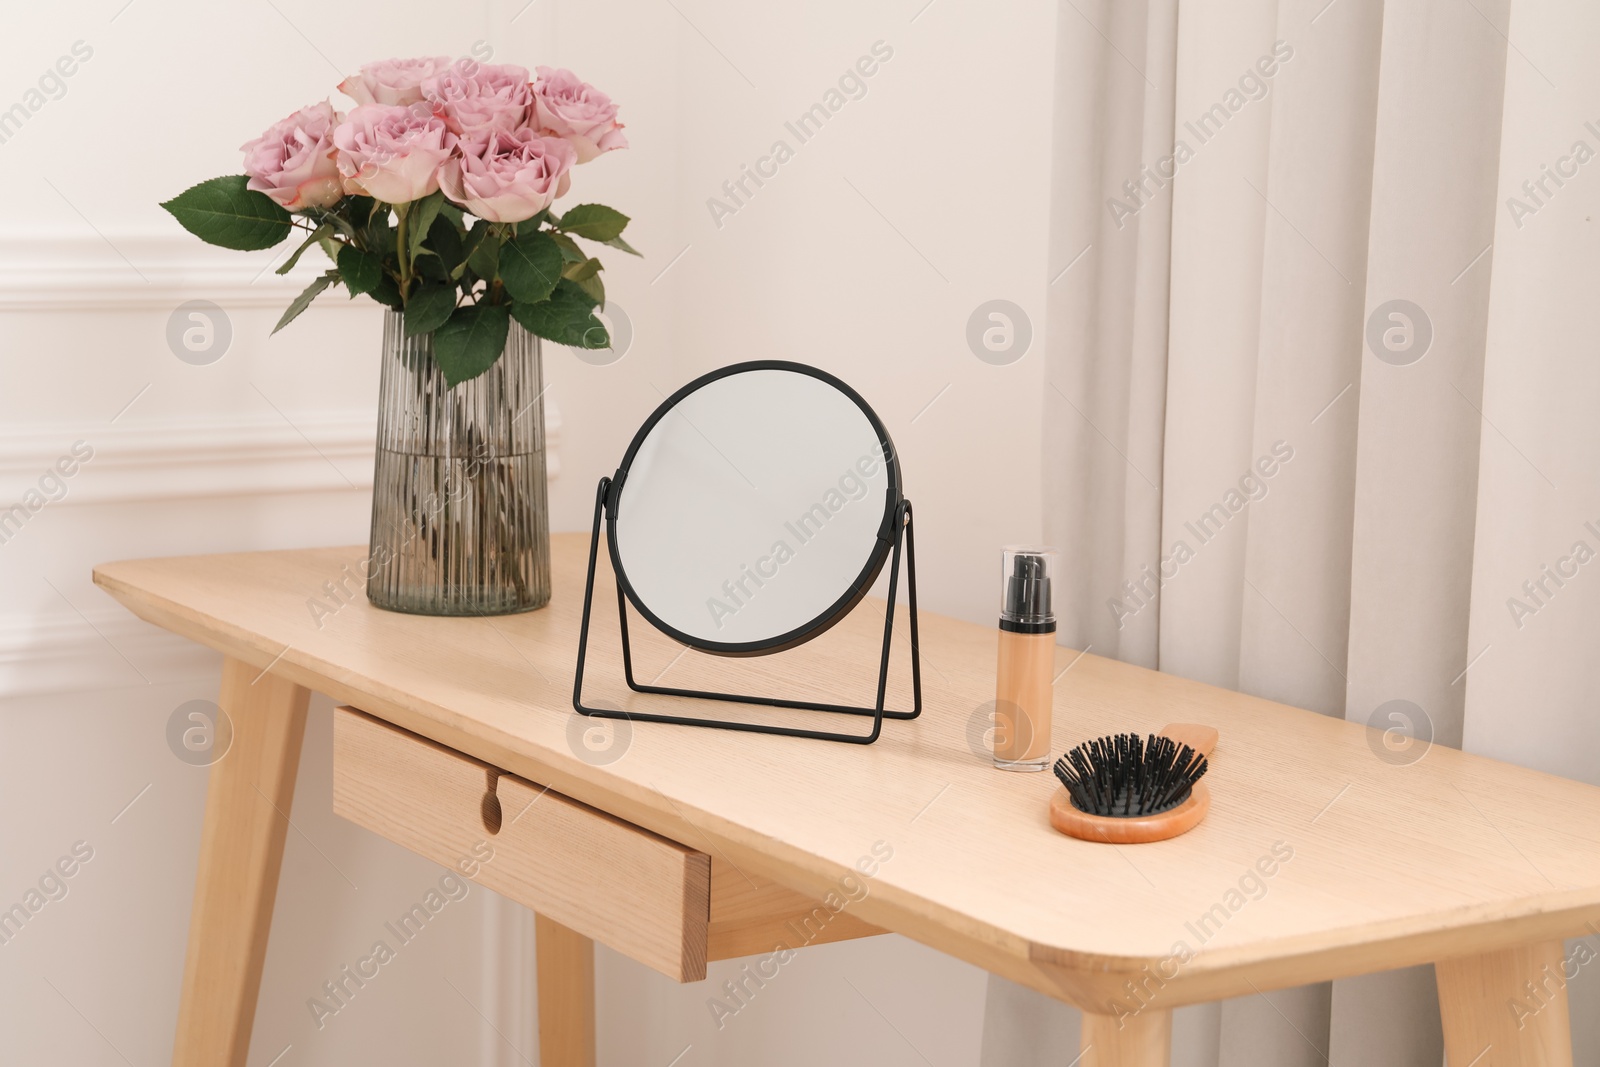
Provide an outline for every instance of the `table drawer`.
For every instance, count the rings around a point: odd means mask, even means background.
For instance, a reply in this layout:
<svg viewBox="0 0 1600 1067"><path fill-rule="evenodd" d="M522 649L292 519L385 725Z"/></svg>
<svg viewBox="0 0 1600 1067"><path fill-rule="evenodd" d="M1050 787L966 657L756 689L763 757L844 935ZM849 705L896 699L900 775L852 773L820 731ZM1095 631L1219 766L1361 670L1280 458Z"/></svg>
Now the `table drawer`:
<svg viewBox="0 0 1600 1067"><path fill-rule="evenodd" d="M709 856L347 707L335 711L333 808L337 814L679 981L702 980L706 975L711 869Z"/></svg>

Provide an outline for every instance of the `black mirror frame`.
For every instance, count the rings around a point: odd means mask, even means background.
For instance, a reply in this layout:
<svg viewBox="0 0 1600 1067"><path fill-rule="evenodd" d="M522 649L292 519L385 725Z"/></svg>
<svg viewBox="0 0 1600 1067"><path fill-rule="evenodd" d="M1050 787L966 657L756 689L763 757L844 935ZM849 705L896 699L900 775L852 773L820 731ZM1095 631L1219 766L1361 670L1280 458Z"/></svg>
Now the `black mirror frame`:
<svg viewBox="0 0 1600 1067"><path fill-rule="evenodd" d="M898 462L885 427L860 395L832 375L807 365L783 361L755 361L727 366L690 382L657 408L633 439L615 478L602 477L597 488L572 701L574 710L583 716L704 727L868 745L879 739L884 719L915 720L922 711L921 674L912 505L902 494ZM748 644L729 646L688 638L649 613L627 582L615 547L615 517L627 470L647 433L680 399L711 381L756 369L790 370L821 379L851 398L865 413L881 440L889 476L885 517L872 556L851 589L824 613L803 627L752 648ZM780 652L818 636L841 620L868 592L887 559L891 562L875 705L870 707L704 691L640 684L634 677L627 621L630 601L653 626L689 647L717 655L750 656ZM582 694L599 545L603 518L616 584L621 646L626 684L634 692L873 717L871 732L860 734L698 718L584 705ZM902 549L905 555L913 703L909 711L886 710L885 705Z"/></svg>
<svg viewBox="0 0 1600 1067"><path fill-rule="evenodd" d="M764 360L736 364L714 370L684 385L657 407L637 431L613 477L606 506L606 531L611 563L618 583L632 605L653 627L678 642L702 652L726 656L753 656L773 653L798 646L822 634L846 616L872 588L892 550L897 536L893 526L896 511L903 499L901 475L893 443L884 424L860 394L838 378L815 367L787 361ZM758 642L716 642L690 635L665 622L644 602L630 580L618 546L616 523L626 504L626 482L634 459L653 429L686 398L713 383L739 374L773 370L795 373L818 379L850 399L867 419L879 441L888 482L877 538L869 557L847 591L819 615L785 633Z"/></svg>

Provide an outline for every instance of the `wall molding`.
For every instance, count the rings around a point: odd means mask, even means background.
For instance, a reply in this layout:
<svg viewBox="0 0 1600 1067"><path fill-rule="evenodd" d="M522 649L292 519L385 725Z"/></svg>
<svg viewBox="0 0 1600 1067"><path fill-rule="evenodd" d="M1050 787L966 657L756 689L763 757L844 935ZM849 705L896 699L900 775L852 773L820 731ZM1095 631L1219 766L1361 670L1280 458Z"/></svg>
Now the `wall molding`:
<svg viewBox="0 0 1600 1067"><path fill-rule="evenodd" d="M94 454L67 480L65 496L49 505L135 503L173 499L371 489L376 431L376 411L324 411L280 416L277 412L243 413L223 419L103 426L92 429L69 423L43 423L0 428L0 512L14 503L81 440ZM546 396L546 454L550 480L560 476L561 413Z"/></svg>
<svg viewBox="0 0 1600 1067"><path fill-rule="evenodd" d="M181 498L370 489L376 430L375 411L296 414L292 425L275 412L241 414L225 419L102 426L91 429L64 423L45 423L0 429L0 511L16 501L80 441L94 452L66 482L65 496L47 506L108 503L133 503Z"/></svg>
<svg viewBox="0 0 1600 1067"><path fill-rule="evenodd" d="M152 308L165 312L190 299L208 299L224 307L283 307L326 268L326 257L311 249L288 275L276 275L276 266L288 258L297 243L290 239L274 249L251 253L215 248L182 231L154 234L51 234L0 237L0 311L121 310ZM329 306L361 307L351 302L328 301Z"/></svg>
<svg viewBox="0 0 1600 1067"><path fill-rule="evenodd" d="M225 420L115 426L91 430L69 424L34 424L0 430L0 513L14 505L79 439L90 443L95 453L66 483L66 494L38 512L79 505L110 505L136 522L139 507L169 500L214 501L217 508L233 508L238 498L326 492L371 492L376 412L332 412L293 415L292 427L275 413L242 415ZM216 670L216 654L134 617L119 605L107 604L80 613L68 605L32 611L0 611L0 696L87 691L189 677ZM560 412L546 405L546 445L550 479L559 476ZM16 537L28 538L35 532L25 526ZM105 519L73 520L105 526Z"/></svg>
<svg viewBox="0 0 1600 1067"><path fill-rule="evenodd" d="M0 615L0 697L96 691L219 675L221 654L138 619L118 604L104 602L80 613L65 605L59 610L33 613L13 612Z"/></svg>
<svg viewBox="0 0 1600 1067"><path fill-rule="evenodd" d="M77 440L87 441L96 452L66 499L78 502L131 501L253 492L297 492L370 487L375 433L374 410L297 413L243 414L222 419L86 429L66 424L24 424L0 429L0 508L8 506ZM242 253L209 247L185 232L152 234L0 236L0 311L42 312L156 310L165 314L188 299L208 299L224 307L284 307L326 267L318 253L310 251L289 275L277 276L273 268L291 253L293 242L261 253ZM551 479L559 475L560 412L546 396L546 449ZM366 301L327 301L329 307L369 311Z"/></svg>

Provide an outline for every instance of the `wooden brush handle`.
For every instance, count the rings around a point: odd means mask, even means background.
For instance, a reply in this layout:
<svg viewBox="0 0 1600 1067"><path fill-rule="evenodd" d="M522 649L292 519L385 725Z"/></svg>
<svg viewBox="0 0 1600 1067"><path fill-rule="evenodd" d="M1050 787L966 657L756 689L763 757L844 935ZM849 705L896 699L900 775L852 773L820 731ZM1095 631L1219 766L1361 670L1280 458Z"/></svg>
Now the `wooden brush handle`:
<svg viewBox="0 0 1600 1067"><path fill-rule="evenodd" d="M1181 744L1186 744L1201 755L1209 758L1218 741L1219 733L1215 728L1198 724L1176 723L1167 725L1160 731L1161 735Z"/></svg>
<svg viewBox="0 0 1600 1067"><path fill-rule="evenodd" d="M1050 802L1050 824L1060 832L1083 840L1117 844L1134 844L1161 841L1186 833L1200 823L1209 811L1210 797L1206 782L1195 782L1188 800L1176 807L1155 815L1129 818L1114 818L1089 814L1076 809L1065 789L1058 789ZM1178 723L1165 726L1159 733L1180 744L1187 745L1208 759L1219 739L1219 732L1213 727L1197 724Z"/></svg>
<svg viewBox="0 0 1600 1067"><path fill-rule="evenodd" d="M1067 791L1059 788L1051 799L1049 815L1052 827L1062 833L1087 841L1115 844L1138 844L1165 840L1186 833L1200 823L1209 811L1210 801L1209 791L1203 781L1194 783L1189 799L1177 807L1155 815L1126 818L1105 817L1082 812L1074 806Z"/></svg>

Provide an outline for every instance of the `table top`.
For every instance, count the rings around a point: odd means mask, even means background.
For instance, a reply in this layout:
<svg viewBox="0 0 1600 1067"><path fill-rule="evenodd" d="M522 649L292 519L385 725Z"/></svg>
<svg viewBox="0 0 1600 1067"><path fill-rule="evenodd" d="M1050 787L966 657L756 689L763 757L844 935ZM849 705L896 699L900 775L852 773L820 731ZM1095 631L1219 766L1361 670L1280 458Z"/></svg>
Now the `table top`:
<svg viewBox="0 0 1600 1067"><path fill-rule="evenodd" d="M454 620L377 611L360 595L362 547L123 561L97 567L94 580L142 618L502 768L820 898L867 856L881 859L872 877L845 883L853 914L1090 1009L1108 1012L1131 978L1159 991L1165 1006L1445 958L1582 932L1600 919L1600 789L1434 745L1415 761L1394 755L1368 727L1059 647L1052 746L1059 753L1087 737L1193 721L1220 729L1209 777L1212 811L1196 830L1167 842L1115 847L1060 836L1047 823L1054 776L995 771L984 748L999 631L924 612L920 615L925 713L915 722L887 721L877 744L858 746L649 723L618 725L576 717L571 701L588 536L554 536L552 604L524 615ZM770 658L730 660L687 651L631 617L636 673L642 682L870 703L881 644L884 601L868 598L839 626L811 643ZM602 552L584 698L627 709L866 728L867 720L630 693L622 681L614 588ZM890 707L909 707L905 608L897 622Z"/></svg>

